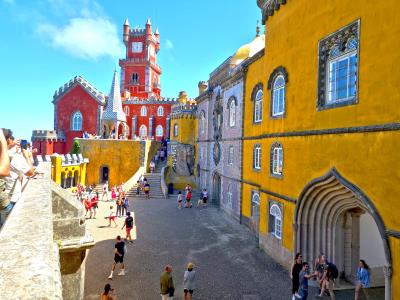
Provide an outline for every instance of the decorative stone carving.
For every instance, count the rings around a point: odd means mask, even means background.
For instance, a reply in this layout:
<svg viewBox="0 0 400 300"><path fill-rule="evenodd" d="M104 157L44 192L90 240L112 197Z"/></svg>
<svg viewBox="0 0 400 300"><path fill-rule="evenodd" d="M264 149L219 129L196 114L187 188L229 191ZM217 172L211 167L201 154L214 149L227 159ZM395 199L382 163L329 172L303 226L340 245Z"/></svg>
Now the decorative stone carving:
<svg viewBox="0 0 400 300"><path fill-rule="evenodd" d="M279 10L280 6L284 4L286 4L286 0L257 0L257 5L261 8L262 12L262 24L266 24L265 23L268 18L268 17L273 15L275 11Z"/></svg>
<svg viewBox="0 0 400 300"><path fill-rule="evenodd" d="M219 92L216 98L215 105L214 103L213 117L214 137L217 140L222 138L222 134L223 116L223 109L222 98Z"/></svg>
<svg viewBox="0 0 400 300"><path fill-rule="evenodd" d="M217 140L214 144L213 149L213 159L216 166L217 166L220 160L221 156L221 147L218 141Z"/></svg>
<svg viewBox="0 0 400 300"><path fill-rule="evenodd" d="M181 176L189 176L193 175L194 170L195 156L195 149L193 145L183 144L176 144L178 145L174 146L173 159L175 163L173 164L173 168L176 173Z"/></svg>

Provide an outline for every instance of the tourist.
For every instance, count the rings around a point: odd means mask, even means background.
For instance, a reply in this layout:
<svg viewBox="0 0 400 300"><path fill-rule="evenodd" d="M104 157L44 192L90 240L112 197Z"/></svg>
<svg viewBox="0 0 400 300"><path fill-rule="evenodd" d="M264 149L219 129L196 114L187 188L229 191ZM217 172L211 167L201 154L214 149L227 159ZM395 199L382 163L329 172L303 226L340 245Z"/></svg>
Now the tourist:
<svg viewBox="0 0 400 300"><path fill-rule="evenodd" d="M299 274L303 267L302 262L302 255L299 253L297 253L292 264L291 270L292 288L292 300L293 300L296 298L300 298L302 297L298 294L299 284Z"/></svg>
<svg viewBox="0 0 400 300"><path fill-rule="evenodd" d="M171 274L172 272L172 268L170 265L166 265L163 272L160 277L160 289L161 299L164 300L173 299L174 292L175 290L173 282L173 278Z"/></svg>
<svg viewBox="0 0 400 300"><path fill-rule="evenodd" d="M320 254L315 261L314 268L314 272L316 275L316 279L318 280L319 286L319 293L321 292L322 284L322 279L324 272L326 263L326 259L325 255L321 254Z"/></svg>
<svg viewBox="0 0 400 300"><path fill-rule="evenodd" d="M139 179L137 182L136 191L136 195L140 195L141 185Z"/></svg>
<svg viewBox="0 0 400 300"><path fill-rule="evenodd" d="M157 151L154 157L154 161L156 165L157 164L159 159L159 151Z"/></svg>
<svg viewBox="0 0 400 300"><path fill-rule="evenodd" d="M165 156L165 153L162 149L160 152L160 158L163 163Z"/></svg>
<svg viewBox="0 0 400 300"><path fill-rule="evenodd" d="M321 298L322 298L327 290L329 291L329 295L331 299L331 300L335 300L335 295L333 290L334 288L334 284L335 278L339 277L338 276L338 272L337 268L334 264L327 261L326 262L324 269L324 273L320 283L321 283L321 290L319 295L316 295Z"/></svg>
<svg viewBox="0 0 400 300"><path fill-rule="evenodd" d="M92 196L91 203L91 207L93 214L93 218L96 219L96 214L98 207L98 198L99 197L95 196L93 198ZM91 219L92 217L92 213L90 217Z"/></svg>
<svg viewBox="0 0 400 300"><path fill-rule="evenodd" d="M150 172L153 173L154 173L155 168L155 164L154 161L151 161L150 164Z"/></svg>
<svg viewBox="0 0 400 300"><path fill-rule="evenodd" d="M359 262L359 267L357 271L357 281L355 289L355 300L357 300L361 299L360 294L360 292L364 289L368 288L370 283L370 269L366 262L365 261L361 259Z"/></svg>
<svg viewBox="0 0 400 300"><path fill-rule="evenodd" d="M145 185L144 186L144 192L148 200L150 197L150 184L146 181Z"/></svg>
<svg viewBox="0 0 400 300"><path fill-rule="evenodd" d="M7 142L4 136L2 128L0 131L0 227L3 222L3 218L5 219L9 212L8 208L11 209L10 204L10 194L6 191L7 183L6 179L3 177L9 176L10 172L10 160L8 154Z"/></svg>
<svg viewBox="0 0 400 300"><path fill-rule="evenodd" d="M116 187L115 186L112 188L111 195L111 199L112 201L116 201L117 195L116 191Z"/></svg>
<svg viewBox="0 0 400 300"><path fill-rule="evenodd" d="M120 263L121 265L121 269L119 273L118 272L118 276L124 276L125 274L125 270L123 261L124 255L126 251L125 246L125 242L121 240L121 236L118 235L116 238L115 248L114 259L114 263L113 261L111 272L108 278L108 279L112 279L114 270L115 270L116 264Z"/></svg>
<svg viewBox="0 0 400 300"><path fill-rule="evenodd" d="M191 187L188 183L185 188L185 199L188 193L191 189Z"/></svg>
<svg viewBox="0 0 400 300"><path fill-rule="evenodd" d="M314 277L318 275L316 274L310 274L309 270L309 266L307 262L303 262L302 267L303 265L302 269L299 274L300 295L302 300L307 300L308 294L308 281L309 279Z"/></svg>
<svg viewBox="0 0 400 300"><path fill-rule="evenodd" d="M117 207L117 211L116 213L117 217L121 217L122 216L123 202L123 193L120 192L118 196L118 198L116 202Z"/></svg>
<svg viewBox="0 0 400 300"><path fill-rule="evenodd" d="M178 205L178 209L182 209L182 199L183 201L182 196L182 192L180 191L178 191L177 199Z"/></svg>
<svg viewBox="0 0 400 300"><path fill-rule="evenodd" d="M127 196L126 196L124 192L124 203L123 205L125 214L127 215L127 214L129 207L129 200Z"/></svg>
<svg viewBox="0 0 400 300"><path fill-rule="evenodd" d="M188 208L188 207L192 208L191 197L192 199L192 194L191 190L189 190L186 196L186 203L185 207Z"/></svg>
<svg viewBox="0 0 400 300"><path fill-rule="evenodd" d="M86 218L88 211L90 214L89 218L91 218L92 214L91 201L89 198L89 194L88 197L87 195L84 201L85 212L85 216Z"/></svg>
<svg viewBox="0 0 400 300"><path fill-rule="evenodd" d="M110 287L112 286L110 284L106 284L104 288L104 292L101 295L101 296L100 300L116 300L116 298L114 294L114 289Z"/></svg>
<svg viewBox="0 0 400 300"><path fill-rule="evenodd" d="M113 206L110 206L110 213L108 217L104 217L109 220L109 225L107 226L111 226L111 222L112 222L116 225L114 226L117 227L116 220L115 222L116 216L115 212L114 214Z"/></svg>
<svg viewBox="0 0 400 300"><path fill-rule="evenodd" d="M103 202L104 200L104 196L106 197L106 201L108 201L108 182L107 182L103 185L102 200Z"/></svg>
<svg viewBox="0 0 400 300"><path fill-rule="evenodd" d="M195 274L194 267L193 263L189 263L187 267L187 269L184 274L183 286L184 290L184 300L192 300L192 296L194 291L195 286L194 284L195 278Z"/></svg>
<svg viewBox="0 0 400 300"><path fill-rule="evenodd" d="M123 230L125 226L126 228L126 236L125 241L131 243L133 243L131 235L131 233L130 233L133 227L134 221L133 217L132 217L130 212L127 212L127 217L125 219L123 227L121 229ZM129 237L129 241L128 239Z"/></svg>

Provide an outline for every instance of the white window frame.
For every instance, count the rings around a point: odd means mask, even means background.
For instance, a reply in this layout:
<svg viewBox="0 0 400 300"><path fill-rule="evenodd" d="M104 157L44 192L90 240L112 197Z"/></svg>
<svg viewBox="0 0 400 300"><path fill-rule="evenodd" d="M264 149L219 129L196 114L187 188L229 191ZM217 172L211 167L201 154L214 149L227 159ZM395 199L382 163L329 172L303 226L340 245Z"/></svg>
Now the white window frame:
<svg viewBox="0 0 400 300"><path fill-rule="evenodd" d="M270 231L276 238L281 239L282 239L282 213L281 208L275 203L270 206L269 215L274 217L274 222L272 223L271 221L270 225L273 227L270 230Z"/></svg>
<svg viewBox="0 0 400 300"><path fill-rule="evenodd" d="M258 144L253 146L253 169L260 170L261 168L261 156L262 152L261 145Z"/></svg>
<svg viewBox="0 0 400 300"><path fill-rule="evenodd" d="M140 115L143 116L147 116L147 108L144 106L141 107Z"/></svg>
<svg viewBox="0 0 400 300"><path fill-rule="evenodd" d="M236 123L236 105L234 100L231 100L229 107L229 126L232 127L230 128L235 127Z"/></svg>
<svg viewBox="0 0 400 300"><path fill-rule="evenodd" d="M358 56L357 47L356 49L339 56L332 58L328 59L327 63L326 82L326 101L325 105L332 105L352 100L357 96L357 88ZM347 80L346 89L347 93L347 97L339 99L337 97L338 91L336 88L334 94L336 99L333 99L332 92L333 81L337 86L337 81L331 80L332 68L333 64L338 63L347 59L347 75L346 73ZM352 77L350 74L350 60L353 55L356 59L356 74L354 75L355 79L354 85L355 91L355 95L349 95L350 89L350 80Z"/></svg>
<svg viewBox="0 0 400 300"><path fill-rule="evenodd" d="M255 217L259 217L260 200L260 196L259 192L254 192L252 193L251 206L251 215L252 217L255 216L254 211L254 207L258 206L258 215Z"/></svg>
<svg viewBox="0 0 400 300"><path fill-rule="evenodd" d="M143 139L147 137L147 126L143 124L142 124L139 129L139 135L140 139Z"/></svg>
<svg viewBox="0 0 400 300"><path fill-rule="evenodd" d="M277 145L278 146L273 146L272 150L272 174L281 176L282 175L283 167L283 148L280 144L279 146Z"/></svg>
<svg viewBox="0 0 400 300"><path fill-rule="evenodd" d="M254 101L254 113L253 120L254 118L254 123L258 123L262 121L263 109L263 93L262 89L259 89L256 94Z"/></svg>
<svg viewBox="0 0 400 300"><path fill-rule="evenodd" d="M231 144L231 146L229 146L228 159L228 163L229 165L233 165L234 152L234 148Z"/></svg>
<svg viewBox="0 0 400 300"><path fill-rule="evenodd" d="M126 116L129 116L130 114L130 110L128 106L125 106L124 108L124 112Z"/></svg>
<svg viewBox="0 0 400 300"><path fill-rule="evenodd" d="M174 131L173 134L174 132L174 137L177 137L179 132L178 124L174 124L174 129L173 127Z"/></svg>
<svg viewBox="0 0 400 300"><path fill-rule="evenodd" d="M276 117L284 115L285 109L285 102L286 86L285 79L283 75L280 75L275 78L273 85L272 96L272 109L271 116ZM278 110L282 101L282 111ZM281 92L283 92L282 98L279 96L281 96ZM279 80L282 82L278 83L278 81Z"/></svg>
<svg viewBox="0 0 400 300"><path fill-rule="evenodd" d="M164 130L162 125L158 125L156 128L156 137L162 137L164 133Z"/></svg>
<svg viewBox="0 0 400 300"><path fill-rule="evenodd" d="M205 113L202 111L200 115L200 130L201 134L204 134L205 132L205 128L206 124L205 119Z"/></svg>
<svg viewBox="0 0 400 300"><path fill-rule="evenodd" d="M232 209L233 205L232 204L232 188L230 183L229 182L227 189L227 206Z"/></svg>
<svg viewBox="0 0 400 300"><path fill-rule="evenodd" d="M83 123L83 116L81 112L80 111L76 111L72 114L71 123L71 130L74 131L82 131Z"/></svg>
<svg viewBox="0 0 400 300"><path fill-rule="evenodd" d="M159 106L157 110L157 115L160 116L164 116L164 108L161 106Z"/></svg>

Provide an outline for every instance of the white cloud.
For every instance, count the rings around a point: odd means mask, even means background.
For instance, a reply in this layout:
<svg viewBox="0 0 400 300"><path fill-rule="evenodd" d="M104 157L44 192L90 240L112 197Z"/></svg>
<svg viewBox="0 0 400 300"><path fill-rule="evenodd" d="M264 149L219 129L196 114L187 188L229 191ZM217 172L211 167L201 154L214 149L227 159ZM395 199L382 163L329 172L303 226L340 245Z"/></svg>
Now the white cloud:
<svg viewBox="0 0 400 300"><path fill-rule="evenodd" d="M123 48L115 24L111 23L106 17L79 17L70 19L66 25L60 27L50 23L42 23L37 26L37 34L53 47L58 49L62 49L72 55L84 59L96 59L104 56L108 56L114 59L123 56Z"/></svg>
<svg viewBox="0 0 400 300"><path fill-rule="evenodd" d="M173 49L174 47L174 45L171 40L167 39L166 38L165 44L165 48L168 49Z"/></svg>

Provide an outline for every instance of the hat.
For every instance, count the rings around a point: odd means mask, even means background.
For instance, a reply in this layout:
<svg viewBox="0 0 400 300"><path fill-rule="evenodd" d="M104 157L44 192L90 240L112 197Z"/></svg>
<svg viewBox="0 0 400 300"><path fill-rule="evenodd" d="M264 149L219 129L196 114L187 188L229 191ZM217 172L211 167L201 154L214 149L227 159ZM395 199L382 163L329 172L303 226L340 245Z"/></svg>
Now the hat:
<svg viewBox="0 0 400 300"><path fill-rule="evenodd" d="M193 269L194 267L193 263L188 263L187 268L189 269Z"/></svg>

